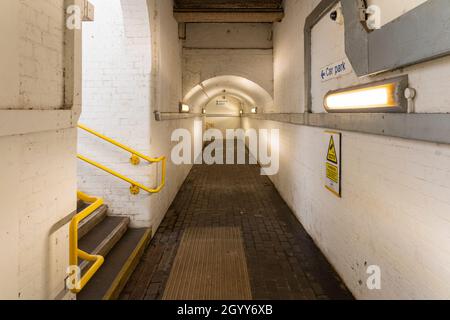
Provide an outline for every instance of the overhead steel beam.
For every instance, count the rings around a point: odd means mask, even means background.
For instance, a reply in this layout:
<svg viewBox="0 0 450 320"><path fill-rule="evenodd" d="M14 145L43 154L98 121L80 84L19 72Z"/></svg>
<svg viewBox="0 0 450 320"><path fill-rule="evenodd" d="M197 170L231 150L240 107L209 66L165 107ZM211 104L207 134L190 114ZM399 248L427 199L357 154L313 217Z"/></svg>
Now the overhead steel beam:
<svg viewBox="0 0 450 320"><path fill-rule="evenodd" d="M283 10L261 10L257 11L245 10L234 10L236 11L228 10L195 10L195 11L186 9L186 10L175 9L173 14L178 23L269 23L278 22L282 20L284 16Z"/></svg>
<svg viewBox="0 0 450 320"><path fill-rule="evenodd" d="M359 18L360 10L358 3L361 0L341 0L345 23L346 53L357 75L362 76L371 75L401 68L438 58L450 54L450 6L448 0L429 0L384 26L380 29L371 32L365 29Z"/></svg>
<svg viewBox="0 0 450 320"><path fill-rule="evenodd" d="M271 23L281 21L284 16L283 4L283 0L210 0L206 1L202 0L174 0L174 15L177 21L181 23L254 23Z"/></svg>
<svg viewBox="0 0 450 320"><path fill-rule="evenodd" d="M278 9L282 8L283 4L283 0L206 0L174 0L174 7L177 9Z"/></svg>

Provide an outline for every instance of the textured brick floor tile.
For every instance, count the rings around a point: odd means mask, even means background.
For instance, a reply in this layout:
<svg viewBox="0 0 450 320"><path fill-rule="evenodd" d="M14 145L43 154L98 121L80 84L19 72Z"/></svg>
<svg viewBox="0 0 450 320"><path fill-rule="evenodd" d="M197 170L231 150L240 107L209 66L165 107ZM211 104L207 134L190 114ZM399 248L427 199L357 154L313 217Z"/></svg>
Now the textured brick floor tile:
<svg viewBox="0 0 450 320"><path fill-rule="evenodd" d="M193 227L206 228L229 227L239 228L242 235L253 299L352 299L352 296L289 208L280 196L268 177L260 176L260 167L253 165L195 165L174 201L152 242L122 294L121 299L161 299L165 289L184 232Z"/></svg>

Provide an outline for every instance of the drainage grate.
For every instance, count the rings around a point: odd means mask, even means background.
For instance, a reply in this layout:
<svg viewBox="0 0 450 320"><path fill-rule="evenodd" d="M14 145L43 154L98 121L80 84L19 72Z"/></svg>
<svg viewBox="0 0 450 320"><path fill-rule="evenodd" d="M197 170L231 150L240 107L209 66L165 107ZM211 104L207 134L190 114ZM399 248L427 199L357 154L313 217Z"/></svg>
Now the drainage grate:
<svg viewBox="0 0 450 320"><path fill-rule="evenodd" d="M190 228L185 231L163 296L163 300L251 300L252 296L243 243L240 228L226 227L219 227L215 228Z"/></svg>

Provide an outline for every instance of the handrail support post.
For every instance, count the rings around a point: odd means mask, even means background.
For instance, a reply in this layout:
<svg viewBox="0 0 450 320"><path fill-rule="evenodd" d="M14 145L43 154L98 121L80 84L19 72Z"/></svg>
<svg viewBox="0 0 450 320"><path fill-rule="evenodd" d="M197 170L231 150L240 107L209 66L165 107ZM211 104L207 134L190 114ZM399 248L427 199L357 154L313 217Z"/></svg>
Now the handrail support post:
<svg viewBox="0 0 450 320"><path fill-rule="evenodd" d="M134 154L133 153L130 159L130 163L135 166L139 165L141 161L139 156L138 156Z"/></svg>

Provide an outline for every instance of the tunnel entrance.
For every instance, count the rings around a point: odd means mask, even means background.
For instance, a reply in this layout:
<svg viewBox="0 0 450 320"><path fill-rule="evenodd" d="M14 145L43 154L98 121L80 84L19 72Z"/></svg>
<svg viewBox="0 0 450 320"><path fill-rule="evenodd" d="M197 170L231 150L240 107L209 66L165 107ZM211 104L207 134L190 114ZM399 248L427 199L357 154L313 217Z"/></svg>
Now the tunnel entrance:
<svg viewBox="0 0 450 320"><path fill-rule="evenodd" d="M244 104L240 99L233 96L224 94L213 99L208 103L206 105L203 111L205 117L205 129L217 129L221 131L224 137L226 135L226 130L230 129L234 130L242 128L241 117L241 113L243 112Z"/></svg>

